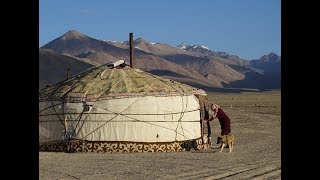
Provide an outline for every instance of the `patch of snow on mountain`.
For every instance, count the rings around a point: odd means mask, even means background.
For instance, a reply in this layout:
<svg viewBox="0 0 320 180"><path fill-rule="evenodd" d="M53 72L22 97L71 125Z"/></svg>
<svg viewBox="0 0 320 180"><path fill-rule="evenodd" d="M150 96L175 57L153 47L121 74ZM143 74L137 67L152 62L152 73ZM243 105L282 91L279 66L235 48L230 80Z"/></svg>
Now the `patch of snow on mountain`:
<svg viewBox="0 0 320 180"><path fill-rule="evenodd" d="M205 46L200 46L205 49L210 50L209 48Z"/></svg>
<svg viewBox="0 0 320 180"><path fill-rule="evenodd" d="M116 43L118 43L118 41L108 40L103 40L106 41ZM121 41L120 43L122 43Z"/></svg>
<svg viewBox="0 0 320 180"><path fill-rule="evenodd" d="M180 48L180 49L185 50L187 46L186 45L182 45Z"/></svg>
<svg viewBox="0 0 320 180"><path fill-rule="evenodd" d="M208 47L204 46L200 45L202 46L197 45L193 45L192 48L195 49L200 47L204 49L210 50Z"/></svg>

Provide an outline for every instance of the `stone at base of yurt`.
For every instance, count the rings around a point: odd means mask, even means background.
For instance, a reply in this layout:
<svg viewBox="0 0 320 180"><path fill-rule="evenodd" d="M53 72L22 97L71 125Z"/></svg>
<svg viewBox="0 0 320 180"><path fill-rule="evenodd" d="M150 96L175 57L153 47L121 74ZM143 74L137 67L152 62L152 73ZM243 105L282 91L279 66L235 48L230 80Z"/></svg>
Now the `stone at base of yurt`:
<svg viewBox="0 0 320 180"><path fill-rule="evenodd" d="M151 143L143 142L104 142L92 141L72 140L68 143L65 141L46 143L41 143L39 149L40 151L59 152L84 152L107 153L113 153L117 152L121 153L142 152L171 152L184 151L188 151L192 149L205 149L207 148L206 144L202 144L201 138L186 141L164 142Z"/></svg>

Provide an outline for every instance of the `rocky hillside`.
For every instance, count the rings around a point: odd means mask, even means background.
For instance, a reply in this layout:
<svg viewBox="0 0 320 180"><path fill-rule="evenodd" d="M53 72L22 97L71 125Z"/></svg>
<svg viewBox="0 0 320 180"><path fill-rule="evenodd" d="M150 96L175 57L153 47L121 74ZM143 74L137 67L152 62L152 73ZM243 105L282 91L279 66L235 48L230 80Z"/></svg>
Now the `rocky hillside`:
<svg viewBox="0 0 320 180"><path fill-rule="evenodd" d="M98 40L82 34L76 31L72 30L43 46L41 49L49 49L62 54L75 57L79 59L90 60L97 64L101 64L115 61L120 59L124 59L129 64L129 47L124 43L118 43L117 42L118 46L112 44L106 41ZM192 82L194 84L199 84L207 86L217 86L216 84L204 77L197 71L169 61L161 57L145 51L135 48L134 51L134 67L150 72L156 75L163 76L186 83ZM143 43L140 38L134 42L139 43Z"/></svg>
<svg viewBox="0 0 320 180"><path fill-rule="evenodd" d="M67 77L68 72L68 68L70 69L69 71L69 75L70 77L75 75L91 67L93 67L93 65L78 59L64 55L62 55L51 50L45 49L39 49L39 90L47 85L52 85L66 79Z"/></svg>
<svg viewBox="0 0 320 180"><path fill-rule="evenodd" d="M134 39L134 67L162 76L188 84L200 87L206 86L211 87L238 88L248 88L261 89L280 88L280 57L273 53L263 56L258 60L251 61L242 59L238 56L229 54L225 52L216 52L203 45L193 45L181 44L176 47L160 42L153 43L141 38ZM43 46L41 49L49 49L57 53L71 56L79 60L93 65L97 65L123 59L129 63L129 46L128 41L121 42L106 40L99 40L85 35L73 30L72 30Z"/></svg>

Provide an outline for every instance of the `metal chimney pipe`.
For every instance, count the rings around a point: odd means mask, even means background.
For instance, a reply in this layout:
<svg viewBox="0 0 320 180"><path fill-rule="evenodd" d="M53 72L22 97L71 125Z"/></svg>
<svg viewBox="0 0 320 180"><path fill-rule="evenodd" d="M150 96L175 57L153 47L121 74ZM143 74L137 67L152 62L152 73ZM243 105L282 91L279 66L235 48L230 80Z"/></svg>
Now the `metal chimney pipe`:
<svg viewBox="0 0 320 180"><path fill-rule="evenodd" d="M69 79L70 75L70 65L67 69L67 79Z"/></svg>
<svg viewBox="0 0 320 180"><path fill-rule="evenodd" d="M131 33L129 34L130 46L130 65L133 69L133 33Z"/></svg>

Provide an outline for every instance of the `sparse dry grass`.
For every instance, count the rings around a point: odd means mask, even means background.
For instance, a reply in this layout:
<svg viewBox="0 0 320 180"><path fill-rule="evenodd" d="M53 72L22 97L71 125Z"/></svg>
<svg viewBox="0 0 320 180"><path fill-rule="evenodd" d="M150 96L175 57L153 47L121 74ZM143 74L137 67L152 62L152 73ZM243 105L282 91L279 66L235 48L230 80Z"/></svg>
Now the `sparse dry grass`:
<svg viewBox="0 0 320 180"><path fill-rule="evenodd" d="M224 109L231 112L245 112L269 114L275 114L280 115L281 110L280 105L281 107L281 91L271 91L267 92L253 92L233 93L229 93L227 94L223 93L219 93L207 92L209 101L218 104Z"/></svg>

